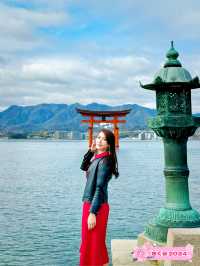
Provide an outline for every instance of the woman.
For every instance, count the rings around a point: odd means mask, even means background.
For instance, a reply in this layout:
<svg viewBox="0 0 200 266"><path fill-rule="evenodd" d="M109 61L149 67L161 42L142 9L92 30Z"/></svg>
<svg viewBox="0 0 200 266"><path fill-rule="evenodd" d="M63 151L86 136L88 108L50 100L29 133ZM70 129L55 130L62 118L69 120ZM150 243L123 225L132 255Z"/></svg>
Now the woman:
<svg viewBox="0 0 200 266"><path fill-rule="evenodd" d="M108 254L105 241L106 239L106 231L109 212L108 195L107 191L108 183L114 174L115 178L119 177L117 159L115 148L115 136L110 130L102 129L97 136L91 147L85 155L80 168L86 172L87 181L82 199L83 203L82 222L82 233L81 235L82 239L80 247L80 266L108 266L109 260ZM91 160L93 156L93 160Z"/></svg>

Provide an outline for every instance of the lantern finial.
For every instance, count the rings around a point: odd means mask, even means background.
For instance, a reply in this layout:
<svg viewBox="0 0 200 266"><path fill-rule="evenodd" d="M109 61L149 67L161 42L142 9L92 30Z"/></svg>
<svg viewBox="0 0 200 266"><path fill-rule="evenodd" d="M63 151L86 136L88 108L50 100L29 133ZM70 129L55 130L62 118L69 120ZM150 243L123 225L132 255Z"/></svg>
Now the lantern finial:
<svg viewBox="0 0 200 266"><path fill-rule="evenodd" d="M180 67L182 66L179 60L177 60L177 59L179 55L179 53L175 50L174 46L174 42L172 40L171 42L171 46L169 50L166 55L167 59L166 63L165 63L164 67Z"/></svg>

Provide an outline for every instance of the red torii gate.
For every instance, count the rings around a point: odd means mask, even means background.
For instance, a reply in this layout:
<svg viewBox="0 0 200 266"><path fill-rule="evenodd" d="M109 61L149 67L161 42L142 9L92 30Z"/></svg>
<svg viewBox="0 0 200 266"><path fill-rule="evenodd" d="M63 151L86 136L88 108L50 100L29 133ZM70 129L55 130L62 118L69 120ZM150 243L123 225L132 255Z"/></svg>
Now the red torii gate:
<svg viewBox="0 0 200 266"><path fill-rule="evenodd" d="M132 109L113 111L99 111L87 110L76 108L76 111L84 116L89 117L89 119L87 120L82 120L83 123L89 123L88 129L89 143L89 147L91 147L93 139L93 127L94 123L112 123L114 126L115 144L117 149L119 146L119 132L118 123L124 123L127 121L125 120L119 120L118 117L125 117L131 110ZM101 121L100 119L98 120L94 119L94 117L101 117ZM106 117L113 117L113 119L106 120Z"/></svg>

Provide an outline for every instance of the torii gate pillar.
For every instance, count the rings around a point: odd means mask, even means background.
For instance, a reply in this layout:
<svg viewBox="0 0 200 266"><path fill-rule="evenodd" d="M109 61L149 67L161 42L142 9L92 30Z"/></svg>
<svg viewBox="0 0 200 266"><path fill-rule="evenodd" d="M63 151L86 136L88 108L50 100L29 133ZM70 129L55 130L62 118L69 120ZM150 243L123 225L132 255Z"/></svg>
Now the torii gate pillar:
<svg viewBox="0 0 200 266"><path fill-rule="evenodd" d="M92 145L93 139L93 130L94 118L95 117L91 116L89 121L88 132L89 147L89 149Z"/></svg>
<svg viewBox="0 0 200 266"><path fill-rule="evenodd" d="M119 148L119 130L117 122L118 121L118 117L116 115L114 118L114 129L115 143L116 148Z"/></svg>

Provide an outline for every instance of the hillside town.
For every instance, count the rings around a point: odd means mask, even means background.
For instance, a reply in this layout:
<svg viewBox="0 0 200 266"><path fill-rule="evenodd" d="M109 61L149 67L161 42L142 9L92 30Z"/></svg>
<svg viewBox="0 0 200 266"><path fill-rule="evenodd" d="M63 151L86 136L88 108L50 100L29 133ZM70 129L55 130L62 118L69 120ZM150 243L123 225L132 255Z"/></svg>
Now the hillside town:
<svg viewBox="0 0 200 266"><path fill-rule="evenodd" d="M63 131L57 130L52 132L48 131L40 131L26 134L24 133L11 133L6 134L2 132L0 132L0 139L35 139L62 140L88 140L88 132L70 131ZM138 141L147 140L151 141L157 140L161 140L161 138L157 136L155 132L151 130L145 129L143 130L125 131L121 131L119 137L120 139L127 140L134 140ZM188 139L196 140L200 140L200 128L198 128L193 136ZM94 136L96 135L98 131L96 131L98 130L94 131Z"/></svg>

